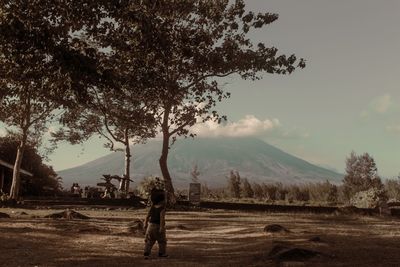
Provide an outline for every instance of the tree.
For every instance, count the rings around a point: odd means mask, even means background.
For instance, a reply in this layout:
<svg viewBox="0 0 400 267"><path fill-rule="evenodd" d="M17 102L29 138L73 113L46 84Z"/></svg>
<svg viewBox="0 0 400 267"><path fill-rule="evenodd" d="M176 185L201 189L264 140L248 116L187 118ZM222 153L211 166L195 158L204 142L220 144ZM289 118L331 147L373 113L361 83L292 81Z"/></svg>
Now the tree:
<svg viewBox="0 0 400 267"><path fill-rule="evenodd" d="M131 144L144 143L147 139L155 136L155 115L150 105L146 105L142 98L143 91L135 90L128 90L122 88L116 92L114 91L101 90L97 87L90 87L87 93L91 100L84 104L70 108L61 118L60 121L65 127L53 134L54 140L67 140L73 144L84 142L90 137L95 134L105 138L107 142L105 145L112 151L122 150L117 147L116 143L122 144L125 157L124 176L120 183L119 190L129 193L130 171L132 158Z"/></svg>
<svg viewBox="0 0 400 267"><path fill-rule="evenodd" d="M19 142L14 167L11 195L12 199L18 199L20 186L20 167L27 144L40 145L40 138L46 130L46 125L54 117L54 111L63 105L72 105L75 99L84 99L85 93L82 86L88 82L99 81L106 83L108 79L88 47L83 46L70 35L71 31L79 30L85 28L89 31L97 30L97 26L87 28L88 24L97 25L104 16L88 16L87 10L97 11L101 14L101 6L81 8L72 1L57 2L48 0L40 0L36 1L0 1L0 111L0 120L19 136Z"/></svg>
<svg viewBox="0 0 400 267"><path fill-rule="evenodd" d="M347 200L350 200L352 196L361 191L365 191L370 189L375 188L379 190L383 188L383 185L380 178L378 174L378 170L375 162L373 158L367 153L361 155L357 155L353 150L350 155L346 160L346 172L345 176L343 180L343 189L344 195Z"/></svg>
<svg viewBox="0 0 400 267"><path fill-rule="evenodd" d="M259 200L260 200L264 198L263 189L261 185L257 183L253 183L253 186L252 186L254 193L254 197L258 199Z"/></svg>
<svg viewBox="0 0 400 267"><path fill-rule="evenodd" d="M244 178L242 183L242 187L243 197L248 198L252 198L254 197L254 193L253 189L251 185L248 181L247 178Z"/></svg>
<svg viewBox="0 0 400 267"><path fill-rule="evenodd" d="M156 78L154 87L159 93L160 118L159 123L163 137L162 151L159 161L161 170L171 203L174 199L174 190L167 163L169 148L174 142L177 136L195 136L189 132L189 128L198 122L203 122L210 120L221 122L225 117L219 115L215 108L216 104L229 96L219 84L220 78L236 74L243 79L256 79L261 78L260 73L281 74L290 74L298 67L305 67L302 59L298 61L294 55L289 56L279 55L275 47L268 48L262 43L255 45L248 36L250 30L261 28L273 22L278 18L278 14L246 12L244 0L238 0L233 3L227 0L207 1L198 0L186 1L158 0L154 1L141 2L140 8L129 4L123 9L126 13L122 20L118 20L119 25L131 25L127 28L132 32L132 25L135 25L135 32L128 37L129 43L136 47L140 47L143 54L147 55L143 65L150 66L156 70Z"/></svg>
<svg viewBox="0 0 400 267"><path fill-rule="evenodd" d="M385 183L385 189L387 193L389 199L393 200L400 201L400 177L396 178L398 179L387 179Z"/></svg>
<svg viewBox="0 0 400 267"><path fill-rule="evenodd" d="M228 182L228 187L232 197L236 198L240 198L241 196L241 178L239 173L237 170L236 172L232 170L230 173L230 176Z"/></svg>
<svg viewBox="0 0 400 267"><path fill-rule="evenodd" d="M14 162L13 178L10 196L13 200L18 200L20 189L20 170L23 157L26 148L28 144L35 145L41 144L41 138L46 130L47 123L52 120L54 113L58 106L53 102L47 100L45 92L40 89L47 87L47 81L36 78L32 79L29 75L38 75L29 71L23 70L22 72L25 74L21 80L11 79L7 79L0 86L5 95L0 99L0 119L18 138L19 143L17 149L17 153Z"/></svg>

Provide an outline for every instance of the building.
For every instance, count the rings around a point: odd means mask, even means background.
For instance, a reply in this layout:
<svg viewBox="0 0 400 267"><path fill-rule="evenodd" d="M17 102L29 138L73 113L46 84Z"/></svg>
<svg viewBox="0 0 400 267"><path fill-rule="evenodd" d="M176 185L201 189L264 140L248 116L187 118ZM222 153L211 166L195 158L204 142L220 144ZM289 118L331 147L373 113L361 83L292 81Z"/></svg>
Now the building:
<svg viewBox="0 0 400 267"><path fill-rule="evenodd" d="M10 191L11 185L12 183L13 165L0 159L0 191L7 193ZM33 174L21 168L20 172L21 172L22 175L31 176L32 178Z"/></svg>

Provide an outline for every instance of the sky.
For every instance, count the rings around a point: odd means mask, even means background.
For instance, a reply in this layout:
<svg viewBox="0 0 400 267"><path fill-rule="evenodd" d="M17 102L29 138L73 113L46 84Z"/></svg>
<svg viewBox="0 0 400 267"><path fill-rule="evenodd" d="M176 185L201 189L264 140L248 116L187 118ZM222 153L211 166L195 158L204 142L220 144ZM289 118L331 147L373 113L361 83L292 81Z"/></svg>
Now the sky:
<svg viewBox="0 0 400 267"><path fill-rule="evenodd" d="M300 0L247 0L246 4L249 10L278 13L280 18L265 29L252 32L251 36L255 43L261 41L270 46L275 46L284 54L295 54L306 59L307 67L288 76L264 75L261 81L243 81L236 77L227 78L224 89L232 93L231 98L220 104L218 108L221 113L227 115L229 120L225 125L208 124L195 126L194 131L201 136L255 136L285 151L315 164L344 172L346 158L353 150L357 153L369 152L375 159L380 175L387 178L392 178L400 172L400 38L400 1L396 0ZM63 143L50 157L50 163L58 170L76 166L110 153L107 149L102 147L102 140L94 138L82 146L73 146Z"/></svg>

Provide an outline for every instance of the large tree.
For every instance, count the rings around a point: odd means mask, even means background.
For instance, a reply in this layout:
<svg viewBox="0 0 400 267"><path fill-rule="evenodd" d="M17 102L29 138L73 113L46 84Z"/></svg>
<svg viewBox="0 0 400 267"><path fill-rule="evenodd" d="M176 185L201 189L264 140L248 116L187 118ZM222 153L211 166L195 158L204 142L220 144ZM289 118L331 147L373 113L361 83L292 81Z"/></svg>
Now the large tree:
<svg viewBox="0 0 400 267"><path fill-rule="evenodd" d="M298 67L304 67L304 61L293 56L279 55L276 47L268 47L262 43L256 44L251 40L248 33L252 30L262 28L276 20L279 15L268 13L255 13L246 11L244 1L240 0L235 1L221 0L212 1L196 0L177 1L169 0L148 1L125 2L121 8L116 19L119 26L116 35L118 40L122 40L116 50L120 48L128 53L123 54L126 60L139 63L145 68L147 73L154 74L154 78L149 86L158 91L160 112L159 123L163 138L162 152L159 161L161 170L169 196L169 200L173 203L175 199L171 176L167 166L169 148L177 136L191 136L190 127L199 121L215 120L219 122L224 117L219 115L215 107L218 102L229 96L229 92L225 92L220 84L220 79L235 74L244 79L260 79L262 73L279 74L290 74ZM138 59L136 51L142 52Z"/></svg>
<svg viewBox="0 0 400 267"><path fill-rule="evenodd" d="M85 1L53 1L47 0L25 1L7 1L1 0L0 6L0 120L19 136L19 144L15 162L11 197L17 199L19 194L20 180L19 174L22 159L27 143L38 143L39 138L46 129L46 125L54 114L54 111L63 106L72 106L76 100L85 101L85 88L88 83L108 83L113 73L102 67L96 55L100 53L72 36L71 33L84 29L89 33L107 26L102 26L101 21L106 15L101 12L103 8L100 4L92 5L84 4ZM98 16L92 16L94 11L98 12ZM81 7L77 2L82 3Z"/></svg>

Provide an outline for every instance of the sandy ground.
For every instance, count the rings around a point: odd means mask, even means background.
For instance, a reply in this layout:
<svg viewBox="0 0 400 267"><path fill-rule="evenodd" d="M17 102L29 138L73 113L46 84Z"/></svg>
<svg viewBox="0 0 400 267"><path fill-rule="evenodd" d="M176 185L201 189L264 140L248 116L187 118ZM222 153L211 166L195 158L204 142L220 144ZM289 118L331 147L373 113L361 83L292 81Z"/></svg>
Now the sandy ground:
<svg viewBox="0 0 400 267"><path fill-rule="evenodd" d="M156 257L157 245L155 245L151 259L144 260L142 254L144 240L142 235L128 233L128 223L137 218L143 219L146 210L76 210L91 217L90 220L47 219L42 217L58 210L39 210L8 209L4 208L0 211L9 214L12 218L0 219L0 266L184 266L358 266L400 266L400 221L393 218L300 214L281 214L256 212L208 211L168 211L167 217L168 258L160 259ZM293 247L314 250L322 254L310 259L276 260L269 256L272 249L277 247ZM286 233L267 234L262 230L268 224L279 224L287 228L290 232ZM313 242L308 239L319 236L320 242Z"/></svg>

